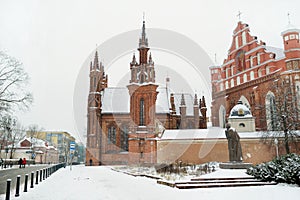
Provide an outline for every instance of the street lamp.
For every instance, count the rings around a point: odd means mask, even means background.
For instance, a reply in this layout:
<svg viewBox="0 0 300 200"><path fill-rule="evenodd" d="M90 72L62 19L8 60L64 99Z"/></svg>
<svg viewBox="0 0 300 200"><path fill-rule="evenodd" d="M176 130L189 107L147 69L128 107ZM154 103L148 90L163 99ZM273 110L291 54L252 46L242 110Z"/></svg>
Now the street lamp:
<svg viewBox="0 0 300 200"><path fill-rule="evenodd" d="M7 162L7 155L9 151L9 149L6 145L5 149L6 157L5 156L4 168L6 168Z"/></svg>
<svg viewBox="0 0 300 200"><path fill-rule="evenodd" d="M278 139L276 138L275 137L274 142L276 150L276 154L277 158L279 157L278 148Z"/></svg>

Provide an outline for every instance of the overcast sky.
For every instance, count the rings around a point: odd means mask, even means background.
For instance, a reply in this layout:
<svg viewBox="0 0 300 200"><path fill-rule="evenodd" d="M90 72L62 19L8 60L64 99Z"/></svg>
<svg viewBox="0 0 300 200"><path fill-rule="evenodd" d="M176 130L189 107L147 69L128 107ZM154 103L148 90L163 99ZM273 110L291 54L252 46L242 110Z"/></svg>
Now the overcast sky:
<svg viewBox="0 0 300 200"><path fill-rule="evenodd" d="M38 124L46 130L64 130L69 132L79 139L78 135L84 135L83 125L78 127L74 121L73 100L74 89L77 76L90 54L94 52L96 44L100 45L112 37L125 32L141 28L143 12L145 12L146 26L150 28L157 28L171 30L184 35L191 39L203 48L213 61L217 58L217 64L221 64L226 55L230 45L232 33L238 21L237 12L242 11L241 20L249 24L252 35L256 35L268 45L278 47L283 47L280 33L287 27L288 21L287 13L289 12L291 23L300 29L300 0L266 0L262 1L256 0L249 1L233 0L222 1L212 0L193 0L189 1L159 0L144 1L140 0L130 1L73 0L0 0L0 50L4 50L10 55L22 61L26 70L31 78L30 87L34 97L34 103L29 112L20 114L20 119L24 125L33 124ZM112 83L117 82L113 74L109 74L109 79ZM124 66L129 70L129 59ZM151 47L151 37L148 43ZM153 59L158 63L158 57Z"/></svg>

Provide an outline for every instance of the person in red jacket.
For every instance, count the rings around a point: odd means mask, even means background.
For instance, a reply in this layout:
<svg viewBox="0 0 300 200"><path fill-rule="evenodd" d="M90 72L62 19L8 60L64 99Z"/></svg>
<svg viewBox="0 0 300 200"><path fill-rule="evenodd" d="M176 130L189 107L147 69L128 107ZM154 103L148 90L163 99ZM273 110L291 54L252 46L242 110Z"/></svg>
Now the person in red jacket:
<svg viewBox="0 0 300 200"><path fill-rule="evenodd" d="M26 158L23 158L22 162L23 168L25 168L26 162Z"/></svg>

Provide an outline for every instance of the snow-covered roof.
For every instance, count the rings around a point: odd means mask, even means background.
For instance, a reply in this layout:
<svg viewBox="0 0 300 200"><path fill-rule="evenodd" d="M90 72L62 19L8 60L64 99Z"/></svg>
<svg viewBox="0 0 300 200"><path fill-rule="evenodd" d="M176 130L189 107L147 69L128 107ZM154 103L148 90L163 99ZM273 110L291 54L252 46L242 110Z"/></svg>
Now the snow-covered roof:
<svg viewBox="0 0 300 200"><path fill-rule="evenodd" d="M108 87L103 91L102 102L102 113L113 113L128 114L130 111L130 98L128 88L124 87ZM156 103L156 113L158 114L165 113L169 113L170 111L170 96L171 92L165 87L158 87L158 90L157 88L158 93ZM187 109L187 116L192 116L193 114L193 107L194 99L192 95L190 94L184 94L185 101ZM176 109L176 113L179 115L180 113L179 108L181 100L181 95L183 94L174 94L174 101Z"/></svg>
<svg viewBox="0 0 300 200"><path fill-rule="evenodd" d="M102 113L129 113L130 107L129 93L127 88L120 87L116 87L112 88L109 87L104 89L102 96Z"/></svg>
<svg viewBox="0 0 300 200"><path fill-rule="evenodd" d="M161 140L195 140L214 139L226 139L225 130L227 129L216 127L210 127L207 129L177 129L165 130L160 139ZM241 139L258 139L265 135L267 132L260 131L257 131L253 132L238 132L239 135ZM271 136L273 134L278 137L284 137L284 134L280 135L277 131L276 133L269 132L267 133ZM300 132L299 131L295 133L300 136Z"/></svg>
<svg viewBox="0 0 300 200"><path fill-rule="evenodd" d="M26 140L33 144L33 147L42 147L46 148L47 147L46 145L46 141L33 137L27 137L17 143L17 147L21 147L21 143Z"/></svg>
<svg viewBox="0 0 300 200"><path fill-rule="evenodd" d="M276 54L276 55L275 59L278 60L279 60L285 57L284 50L280 48L270 46L266 46L266 48L265 46L266 52L271 52Z"/></svg>
<svg viewBox="0 0 300 200"><path fill-rule="evenodd" d="M241 101L238 101L238 104L236 105L231 109L229 118L249 118L253 117L251 113L251 112L248 107L244 105Z"/></svg>

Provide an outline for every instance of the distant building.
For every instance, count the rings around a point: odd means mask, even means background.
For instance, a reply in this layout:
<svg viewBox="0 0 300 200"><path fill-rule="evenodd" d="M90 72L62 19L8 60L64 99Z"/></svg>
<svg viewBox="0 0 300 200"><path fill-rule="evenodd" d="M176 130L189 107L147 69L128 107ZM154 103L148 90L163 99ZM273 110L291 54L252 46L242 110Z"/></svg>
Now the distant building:
<svg viewBox="0 0 300 200"><path fill-rule="evenodd" d="M148 163L152 164L157 162L157 136L161 134L164 129L202 129L207 127L206 116L206 105L204 96L199 98L195 95L184 93L172 93L168 87L160 87L155 82L155 67L151 53L149 53L148 39L146 35L145 21L143 21L142 31L138 47L139 59L137 59L134 53L130 65L131 78L126 86L116 88L108 87L108 77L105 73L103 64L98 61L98 53L96 50L94 61L90 63L90 89L88 99L88 111L86 165L114 164L129 164Z"/></svg>
<svg viewBox="0 0 300 200"><path fill-rule="evenodd" d="M67 162L69 158L70 141L71 142L75 142L75 138L69 133L64 131L43 131L33 132L27 131L26 134L27 137L34 137L47 141L49 145L50 144L54 146L58 149L59 155L59 161L62 162Z"/></svg>
<svg viewBox="0 0 300 200"><path fill-rule="evenodd" d="M224 127L227 119L229 118L231 109L240 101L250 110L255 120L255 130L275 130L278 119L274 117L278 114L279 107L287 103L291 104L288 109L296 111L292 115L295 122L300 122L300 51L299 34L300 30L289 25L287 29L281 33L284 45L284 49L269 46L264 42L258 40L256 36L251 36L249 25L239 21L233 32L232 41L227 57L221 66L210 66L212 89L212 114L211 118L213 126ZM286 92L279 92L282 87L287 87ZM299 124L297 126L296 129L300 129Z"/></svg>
<svg viewBox="0 0 300 200"><path fill-rule="evenodd" d="M37 138L31 137L29 138L25 138L18 142L18 143L15 148L14 155L13 153L13 158L17 159L20 158L25 158L28 160L34 160L36 164L37 163L41 163L39 164L46 163L58 163L59 161L59 156L58 149L51 145L50 145L45 141Z"/></svg>

